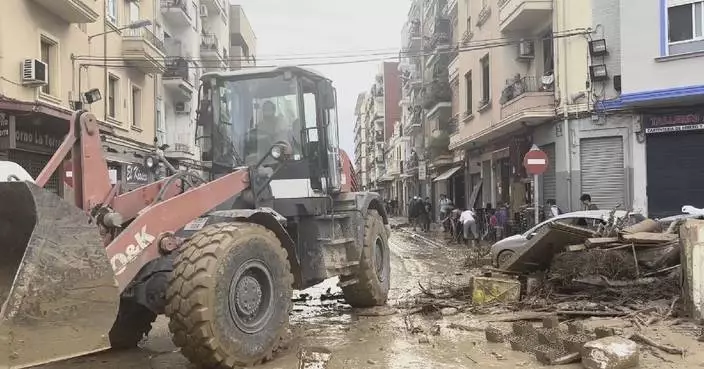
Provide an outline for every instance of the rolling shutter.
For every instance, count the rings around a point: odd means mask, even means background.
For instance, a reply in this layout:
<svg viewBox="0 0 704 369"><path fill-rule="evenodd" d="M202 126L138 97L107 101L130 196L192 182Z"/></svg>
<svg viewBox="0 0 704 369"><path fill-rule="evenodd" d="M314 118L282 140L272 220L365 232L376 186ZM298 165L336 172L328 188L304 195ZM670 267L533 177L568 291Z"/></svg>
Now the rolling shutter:
<svg viewBox="0 0 704 369"><path fill-rule="evenodd" d="M704 132L688 132L686 133L668 133L648 135L646 145L647 177L648 215L652 217L663 217L680 214L682 205L690 205L700 208L704 208L704 166L702 162L704 155Z"/></svg>
<svg viewBox="0 0 704 369"><path fill-rule="evenodd" d="M557 195L556 190L556 163L555 144L553 143L540 147L540 149L545 152L548 158L548 166L542 177L540 203L545 204L548 199L556 200Z"/></svg>
<svg viewBox="0 0 704 369"><path fill-rule="evenodd" d="M580 140L581 187L582 193L591 195L592 201L599 209L608 210L612 209L619 205L626 207L630 205L626 203L626 180L624 164L623 138L621 136L611 137L588 138Z"/></svg>
<svg viewBox="0 0 704 369"><path fill-rule="evenodd" d="M51 156L16 150L9 150L8 159L18 164L26 170L32 177L36 179L48 162ZM62 195L63 186L60 186L60 178L58 169L49 179L44 188L60 196ZM62 166L58 168L61 170Z"/></svg>

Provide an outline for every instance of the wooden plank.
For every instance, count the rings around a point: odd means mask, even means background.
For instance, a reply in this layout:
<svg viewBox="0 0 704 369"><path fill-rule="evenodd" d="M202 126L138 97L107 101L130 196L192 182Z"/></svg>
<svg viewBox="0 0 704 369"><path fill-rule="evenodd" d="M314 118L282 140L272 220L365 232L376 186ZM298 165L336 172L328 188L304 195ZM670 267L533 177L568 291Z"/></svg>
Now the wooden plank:
<svg viewBox="0 0 704 369"><path fill-rule="evenodd" d="M588 238L584 243L587 248L594 248L609 245L607 244L616 243L620 241L617 237L602 237L600 238Z"/></svg>
<svg viewBox="0 0 704 369"><path fill-rule="evenodd" d="M627 234L633 234L643 232L661 232L662 228L660 223L654 220L650 219L646 219L638 223L628 227L625 227L622 231L622 233Z"/></svg>
<svg viewBox="0 0 704 369"><path fill-rule="evenodd" d="M623 240L638 244L646 244L670 242L678 240L678 235L674 234L666 233L659 233L641 232L631 234L625 234L621 236Z"/></svg>
<svg viewBox="0 0 704 369"><path fill-rule="evenodd" d="M570 252L581 251L586 249L586 248L585 244L576 244L574 245L570 245L566 246L566 250Z"/></svg>

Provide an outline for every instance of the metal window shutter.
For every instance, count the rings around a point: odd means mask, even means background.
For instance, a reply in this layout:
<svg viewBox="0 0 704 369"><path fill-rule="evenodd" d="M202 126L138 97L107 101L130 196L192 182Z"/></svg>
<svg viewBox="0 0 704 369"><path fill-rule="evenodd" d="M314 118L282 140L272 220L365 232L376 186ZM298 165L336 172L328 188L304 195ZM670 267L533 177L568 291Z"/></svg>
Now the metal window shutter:
<svg viewBox="0 0 704 369"><path fill-rule="evenodd" d="M51 157L49 156L33 153L14 150L9 150L8 159L20 165L35 179L46 165ZM44 188L61 196L61 190L59 187L60 181L58 169L49 179Z"/></svg>
<svg viewBox="0 0 704 369"><path fill-rule="evenodd" d="M539 200L544 205L548 199L556 200L556 161L555 144L553 143L540 147L540 149L545 152L548 158L548 165L547 170L543 173L541 183L541 196Z"/></svg>
<svg viewBox="0 0 704 369"><path fill-rule="evenodd" d="M623 139L618 136L614 137L589 138L580 140L581 187L583 194L591 194L592 201L600 209L607 210L614 209L617 205L628 206L625 200L625 193L626 183L624 164Z"/></svg>
<svg viewBox="0 0 704 369"><path fill-rule="evenodd" d="M680 214L682 205L690 205L700 208L704 207L704 166L701 161L704 156L704 132L654 134L647 137L646 147L647 181L648 213L649 217L663 217Z"/></svg>

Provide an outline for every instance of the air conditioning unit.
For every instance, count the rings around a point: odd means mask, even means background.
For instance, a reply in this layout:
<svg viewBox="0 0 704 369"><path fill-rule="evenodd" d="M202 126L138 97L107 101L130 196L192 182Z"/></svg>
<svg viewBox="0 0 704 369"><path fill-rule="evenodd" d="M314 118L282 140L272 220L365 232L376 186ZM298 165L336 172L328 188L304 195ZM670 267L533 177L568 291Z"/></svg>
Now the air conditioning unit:
<svg viewBox="0 0 704 369"><path fill-rule="evenodd" d="M527 40L523 40L519 43L518 48L518 55L519 59L530 59L534 58L535 54L533 41Z"/></svg>
<svg viewBox="0 0 704 369"><path fill-rule="evenodd" d="M191 111L191 103L189 102L180 102L175 104L175 112L178 114L189 114Z"/></svg>
<svg viewBox="0 0 704 369"><path fill-rule="evenodd" d="M24 59L21 65L21 79L23 85L32 86L43 86L48 84L48 65L40 60L36 59Z"/></svg>
<svg viewBox="0 0 704 369"><path fill-rule="evenodd" d="M207 18L208 16L208 9L206 5L205 4L201 4L200 7L200 17L203 18Z"/></svg>

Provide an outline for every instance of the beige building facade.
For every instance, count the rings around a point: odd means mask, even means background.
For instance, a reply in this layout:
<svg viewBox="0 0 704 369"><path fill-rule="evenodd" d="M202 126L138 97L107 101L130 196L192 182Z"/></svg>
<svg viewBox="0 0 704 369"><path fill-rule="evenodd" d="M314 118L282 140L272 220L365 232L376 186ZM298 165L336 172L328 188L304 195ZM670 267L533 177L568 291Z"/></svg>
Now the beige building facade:
<svg viewBox="0 0 704 369"><path fill-rule="evenodd" d="M505 206L512 215L533 204L532 189L537 185L539 202L542 206L549 200L555 200L564 211L579 210L579 198L582 193L590 193L599 207L638 207L631 175L634 158L633 116L627 112L603 111L602 103L619 95L620 81L619 17L618 8L606 1L594 0L459 0L455 32L458 36L459 56L450 63L449 74L456 102L453 108L456 126L450 140L450 150L465 157L466 202L459 205L479 208ZM549 161L548 168L536 184L523 168L523 156L534 144L545 151ZM594 46L605 41L608 50L604 53Z"/></svg>

